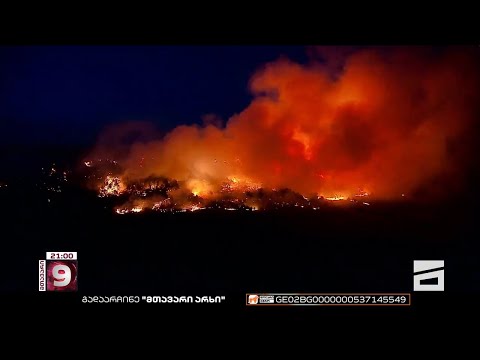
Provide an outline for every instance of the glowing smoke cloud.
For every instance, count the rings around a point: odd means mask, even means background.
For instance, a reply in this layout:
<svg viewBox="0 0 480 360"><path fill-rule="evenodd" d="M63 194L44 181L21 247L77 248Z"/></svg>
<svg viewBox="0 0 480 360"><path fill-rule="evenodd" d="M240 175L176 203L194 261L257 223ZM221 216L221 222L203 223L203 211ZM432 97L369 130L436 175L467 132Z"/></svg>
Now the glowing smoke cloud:
<svg viewBox="0 0 480 360"><path fill-rule="evenodd" d="M231 178L267 188L288 188L306 195L317 193L326 196L349 196L357 193L360 189L384 198L397 197L412 191L438 177L452 178L459 175L462 164L457 154L464 145L463 138L474 120L478 95L478 71L472 57L462 49L448 49L433 55L430 50L405 48L379 52L374 50L359 51L347 58L341 71L334 77L323 64L301 65L284 59L264 65L251 79L250 88L255 97L245 110L231 117L223 127L213 124L202 126L179 126L162 138L135 142L129 145L118 160L125 170L123 178L137 180L153 175L175 179L195 195L212 196L222 183ZM108 148L110 155L119 149L100 141L91 158L97 157ZM108 136L121 137L122 131L113 129Z"/></svg>

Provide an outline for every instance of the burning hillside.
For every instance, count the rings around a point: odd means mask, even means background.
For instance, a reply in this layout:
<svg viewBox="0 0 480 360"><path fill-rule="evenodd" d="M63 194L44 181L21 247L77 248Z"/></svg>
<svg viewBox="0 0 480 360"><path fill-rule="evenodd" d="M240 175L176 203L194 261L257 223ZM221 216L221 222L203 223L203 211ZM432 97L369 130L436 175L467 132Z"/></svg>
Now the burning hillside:
<svg viewBox="0 0 480 360"><path fill-rule="evenodd" d="M240 210L251 211L297 207L314 209L315 210L327 202L346 201L370 205L364 201L370 194L360 191L352 197L340 195L335 195L331 197L324 197L316 194L309 197L304 196L289 189L263 189L260 184L236 178L230 178L217 186L200 182L194 184L192 189L192 182L180 182L162 177L160 178L150 177L145 179L132 181L109 172L105 175L100 175L102 168L97 168L91 160L91 166L89 178L93 178L98 185L98 197L112 199L116 205L115 210L118 214L136 213L144 211L175 212L195 211L207 209Z"/></svg>
<svg viewBox="0 0 480 360"><path fill-rule="evenodd" d="M300 65L286 60L280 60L266 65L253 76L249 85L255 97L246 109L230 118L224 125L215 124L180 126L161 137L151 138L152 131L141 124L129 124L108 129L100 138L96 147L85 161L85 166L96 173L90 181L101 197L116 196L125 201L115 210L120 213L170 209L189 210L217 207L228 209L260 209L284 205L317 207L322 201L351 200L368 206L367 198L396 199L435 182L446 193L452 191L461 179L466 143L464 139L475 119L478 90L478 68L467 52L451 48L435 54L423 49L391 49L382 52L371 50L357 52L346 59L341 73L332 74L325 64ZM132 131L140 134L137 140L131 141Z"/></svg>

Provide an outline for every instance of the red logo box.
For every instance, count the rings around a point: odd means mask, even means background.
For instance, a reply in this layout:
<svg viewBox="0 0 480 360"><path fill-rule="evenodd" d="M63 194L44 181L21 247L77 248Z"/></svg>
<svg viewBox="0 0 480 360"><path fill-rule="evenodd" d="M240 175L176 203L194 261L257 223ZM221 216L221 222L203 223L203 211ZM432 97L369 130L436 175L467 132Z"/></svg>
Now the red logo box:
<svg viewBox="0 0 480 360"><path fill-rule="evenodd" d="M78 289L77 279L78 271L78 264L76 260L47 260L47 291L77 291Z"/></svg>

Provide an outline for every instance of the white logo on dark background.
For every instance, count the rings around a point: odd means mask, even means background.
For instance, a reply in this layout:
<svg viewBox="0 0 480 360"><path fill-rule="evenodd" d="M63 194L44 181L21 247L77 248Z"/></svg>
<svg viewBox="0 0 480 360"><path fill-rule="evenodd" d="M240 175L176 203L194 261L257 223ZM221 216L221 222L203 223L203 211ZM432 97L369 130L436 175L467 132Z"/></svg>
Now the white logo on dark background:
<svg viewBox="0 0 480 360"><path fill-rule="evenodd" d="M444 260L414 260L414 284L413 291L444 291Z"/></svg>

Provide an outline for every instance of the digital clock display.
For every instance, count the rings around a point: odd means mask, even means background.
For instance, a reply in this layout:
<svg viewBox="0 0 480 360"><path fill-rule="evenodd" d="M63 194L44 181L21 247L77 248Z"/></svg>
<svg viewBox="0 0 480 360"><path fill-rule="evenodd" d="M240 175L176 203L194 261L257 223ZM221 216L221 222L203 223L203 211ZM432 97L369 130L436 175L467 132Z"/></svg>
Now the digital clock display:
<svg viewBox="0 0 480 360"><path fill-rule="evenodd" d="M46 260L77 260L77 252L47 252Z"/></svg>

